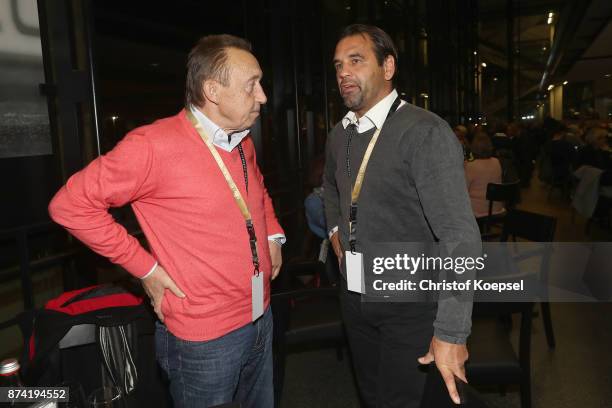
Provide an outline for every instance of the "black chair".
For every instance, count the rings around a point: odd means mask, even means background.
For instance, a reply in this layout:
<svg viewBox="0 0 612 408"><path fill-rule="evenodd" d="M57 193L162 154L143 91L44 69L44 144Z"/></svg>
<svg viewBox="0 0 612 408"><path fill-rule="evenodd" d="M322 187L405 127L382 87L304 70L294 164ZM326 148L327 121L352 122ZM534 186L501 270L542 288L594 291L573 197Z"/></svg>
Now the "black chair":
<svg viewBox="0 0 612 408"><path fill-rule="evenodd" d="M479 225L483 234L488 234L491 225L503 221L507 213L511 211L514 206L518 203L520 196L520 184L518 180L517 182L498 184L500 183L489 183L487 186L486 198L489 202L488 215L479 219ZM495 201L504 203L506 211L505 213L497 215L493 215L493 204Z"/></svg>
<svg viewBox="0 0 612 408"><path fill-rule="evenodd" d="M553 243L556 227L556 218L522 210L514 210L507 214L505 220L501 240L506 242L511 236L514 240L521 238L529 241ZM556 343L553 329L549 302L541 302L541 311L547 342L550 348L555 348ZM548 262L549 255L546 255L543 260L541 281L548 282L548 273L549 269Z"/></svg>
<svg viewBox="0 0 612 408"><path fill-rule="evenodd" d="M335 347L339 361L343 359L342 349L346 343L340 308L338 286L306 286L301 278L308 275L315 275L322 272L325 266L321 262L313 261L289 263L285 266L273 288L271 298L274 320L274 375L275 405L279 407L283 389L286 354L298 349L321 347Z"/></svg>
<svg viewBox="0 0 612 408"><path fill-rule="evenodd" d="M532 315L533 303L474 303L472 333L468 340L468 347L470 351L470 356L466 366L466 375L471 385L492 385L504 387L513 384L518 384L520 388L521 408L531 408L531 385L530 362ZM517 356L512 346L510 339L510 328L498 317L519 314L520 318L519 348Z"/></svg>

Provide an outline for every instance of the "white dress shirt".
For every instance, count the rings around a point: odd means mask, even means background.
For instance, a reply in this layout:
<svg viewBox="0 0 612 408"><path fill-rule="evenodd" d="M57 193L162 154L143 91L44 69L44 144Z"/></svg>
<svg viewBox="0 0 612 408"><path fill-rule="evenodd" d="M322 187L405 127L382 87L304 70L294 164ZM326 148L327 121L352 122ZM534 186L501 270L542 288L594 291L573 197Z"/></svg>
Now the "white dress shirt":
<svg viewBox="0 0 612 408"><path fill-rule="evenodd" d="M239 145L242 140L250 133L250 129L248 129L228 135L225 131L213 122L199 110L193 106L191 106L191 111L194 115L204 130L205 134L213 138L213 144L218 147L228 152L230 152Z"/></svg>

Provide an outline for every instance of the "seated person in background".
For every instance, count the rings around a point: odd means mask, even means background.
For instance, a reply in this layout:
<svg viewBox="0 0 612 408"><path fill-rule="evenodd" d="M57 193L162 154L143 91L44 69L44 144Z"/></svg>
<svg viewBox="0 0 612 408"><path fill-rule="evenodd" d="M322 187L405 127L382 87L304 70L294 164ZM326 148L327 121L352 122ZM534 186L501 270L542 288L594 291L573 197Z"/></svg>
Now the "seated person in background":
<svg viewBox="0 0 612 408"><path fill-rule="evenodd" d="M321 280L320 284L325 285L328 283L334 286L338 283L339 275L339 268L337 259L334 252L329 244L327 232L328 231L325 214L325 210L323 198L323 174L325 162L325 157L322 155L313 159L310 169L309 177L307 182L312 191L306 198L304 202L306 219L309 228L312 233L322 240L319 250L319 261L325 264L325 274L320 276Z"/></svg>
<svg viewBox="0 0 612 408"><path fill-rule="evenodd" d="M566 138L566 132L567 130L563 123L555 120L550 122L549 129L551 135L551 139L547 144L544 151L549 155L550 159L553 182L562 182L570 179L570 166L573 160L575 150L571 143Z"/></svg>
<svg viewBox="0 0 612 408"><path fill-rule="evenodd" d="M467 137L468 132L467 128L463 125L459 124L452 129L457 137L462 144L465 143L466 135Z"/></svg>
<svg viewBox="0 0 612 408"><path fill-rule="evenodd" d="M473 158L469 149L469 143L467 139L468 133L468 129L464 125L458 124L460 125L455 126L453 130L458 139L462 146L464 156L464 160L468 161L473 160Z"/></svg>
<svg viewBox="0 0 612 408"><path fill-rule="evenodd" d="M504 123L499 123L492 126L495 132L492 137L491 142L495 151L506 150L513 151L513 142L511 138L507 133L507 129L508 125Z"/></svg>
<svg viewBox="0 0 612 408"><path fill-rule="evenodd" d="M323 198L322 180L324 165L324 156L319 156L312 161L308 182L313 191L306 197L304 204L307 222L309 229L318 237L322 239L327 239L327 230L324 207Z"/></svg>
<svg viewBox="0 0 612 408"><path fill-rule="evenodd" d="M489 202L486 198L487 185L490 183L502 183L502 170L501 165L498 159L492 156L493 148L490 138L486 132L482 131L477 131L471 145L471 150L474 157L473 161L464 163L466 181L467 187L471 202L473 212L476 218L484 217L488 215ZM499 214L505 211L501 202L494 202L492 214Z"/></svg>
<svg viewBox="0 0 612 408"><path fill-rule="evenodd" d="M582 129L576 124L571 124L567 126L567 130L565 136L566 141L574 147L579 147L584 145L583 137L584 135Z"/></svg>
<svg viewBox="0 0 612 408"><path fill-rule="evenodd" d="M607 130L600 127L592 127L587 131L585 138L586 145L578 150L575 166L577 169L585 165L591 166L603 170L612 170L612 162L609 149L607 142Z"/></svg>
<svg viewBox="0 0 612 408"><path fill-rule="evenodd" d="M500 162L502 169L502 182L506 183L518 181L519 179L519 174L517 168L517 159L514 153L514 141L506 132L509 125L502 123L490 126L495 132L490 139L493 150L493 154Z"/></svg>

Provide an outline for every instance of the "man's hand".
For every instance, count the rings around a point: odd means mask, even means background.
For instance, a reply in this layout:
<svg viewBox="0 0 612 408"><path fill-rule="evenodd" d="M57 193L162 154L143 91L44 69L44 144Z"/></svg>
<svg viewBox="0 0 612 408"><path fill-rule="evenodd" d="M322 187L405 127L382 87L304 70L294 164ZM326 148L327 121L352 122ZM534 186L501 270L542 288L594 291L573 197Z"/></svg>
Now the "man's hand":
<svg viewBox="0 0 612 408"><path fill-rule="evenodd" d="M454 376L455 376L467 383L464 364L468 357L468 352L465 344L454 344L442 341L433 336L428 353L424 356L419 358L418 361L421 364L428 364L434 361L444 380L450 396L455 404L460 404L460 398L455 383Z"/></svg>
<svg viewBox="0 0 612 408"><path fill-rule="evenodd" d="M272 265L271 278L273 281L277 277L280 271L282 264L282 254L281 245L273 241L268 240L271 260Z"/></svg>
<svg viewBox="0 0 612 408"><path fill-rule="evenodd" d="M142 280L142 283L145 291L151 300L152 305L156 314L162 323L165 320L161 308L166 289L168 289L175 295L181 298L185 298L185 294L181 291L163 268L159 264L151 274Z"/></svg>
<svg viewBox="0 0 612 408"><path fill-rule="evenodd" d="M344 253L342 246L340 242L338 230L329 239L332 245L333 250L337 257L340 266L341 266L342 260Z"/></svg>

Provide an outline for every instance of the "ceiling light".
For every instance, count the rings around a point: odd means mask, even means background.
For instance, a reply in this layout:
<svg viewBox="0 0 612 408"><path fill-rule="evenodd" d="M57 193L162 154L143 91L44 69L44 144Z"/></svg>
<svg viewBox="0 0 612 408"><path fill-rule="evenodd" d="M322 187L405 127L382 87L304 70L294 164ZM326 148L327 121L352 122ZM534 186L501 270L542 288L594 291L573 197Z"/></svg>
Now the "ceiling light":
<svg viewBox="0 0 612 408"><path fill-rule="evenodd" d="M487 64L484 62L482 62L481 65L484 69L485 68L487 67Z"/></svg>
<svg viewBox="0 0 612 408"><path fill-rule="evenodd" d="M428 98L428 94L426 93L421 93L420 96L426 99Z"/></svg>
<svg viewBox="0 0 612 408"><path fill-rule="evenodd" d="M610 78L612 75L612 74L608 74L610 73L604 75L605 78Z"/></svg>
<svg viewBox="0 0 612 408"><path fill-rule="evenodd" d="M563 82L563 85L567 85L568 83L567 79L566 81Z"/></svg>
<svg viewBox="0 0 612 408"><path fill-rule="evenodd" d="M475 51L473 53L474 55L478 55L476 54L479 52Z"/></svg>
<svg viewBox="0 0 612 408"><path fill-rule="evenodd" d="M554 85L552 84L550 84L547 89L549 91L553 89L554 87Z"/></svg>
<svg viewBox="0 0 612 408"><path fill-rule="evenodd" d="M498 81L498 79L499 78L495 77L494 76L493 81L497 82L495 81Z"/></svg>

